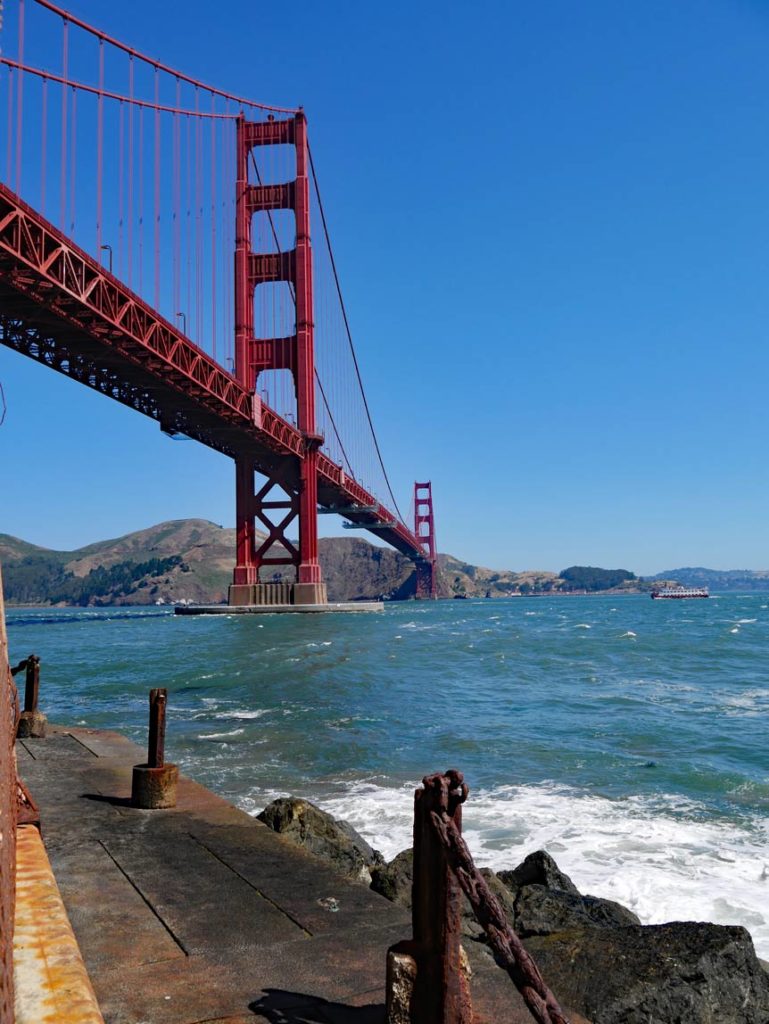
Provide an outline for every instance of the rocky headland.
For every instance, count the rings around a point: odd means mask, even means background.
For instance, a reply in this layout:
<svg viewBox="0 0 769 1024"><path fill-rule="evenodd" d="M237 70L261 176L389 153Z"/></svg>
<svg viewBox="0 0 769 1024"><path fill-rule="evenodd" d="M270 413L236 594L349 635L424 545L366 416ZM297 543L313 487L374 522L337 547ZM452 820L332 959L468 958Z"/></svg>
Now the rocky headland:
<svg viewBox="0 0 769 1024"><path fill-rule="evenodd" d="M750 935L743 927L696 922L674 922L657 925L642 925L636 915L616 902L582 893L547 852L541 850L530 853L520 865L503 871L482 870L488 884L501 902L511 923L557 997L594 1024L766 1024L769 1020L769 972L756 955ZM268 826L334 867L341 874L368 886L391 901L410 909L413 861L411 850L404 850L388 863L347 822L340 822L305 799L282 798L272 802L258 817ZM492 959L484 933L465 902L462 923L465 944Z"/></svg>

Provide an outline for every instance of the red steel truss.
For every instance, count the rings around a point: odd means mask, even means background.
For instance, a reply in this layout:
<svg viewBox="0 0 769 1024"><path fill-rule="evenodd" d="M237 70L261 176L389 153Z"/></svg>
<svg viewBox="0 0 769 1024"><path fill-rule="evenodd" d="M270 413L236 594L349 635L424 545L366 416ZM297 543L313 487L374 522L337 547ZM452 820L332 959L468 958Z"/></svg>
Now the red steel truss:
<svg viewBox="0 0 769 1024"><path fill-rule="evenodd" d="M158 421L163 430L187 435L249 467L237 470L246 495L248 474L255 469L283 488L291 503L298 494L300 526L299 560L300 582L321 583L313 561L314 500L311 476L316 475L317 503L323 508L344 510L345 517L360 526L373 528L379 537L421 565L429 561L422 540L318 448L309 387L312 347L310 317L297 306L296 364L299 405L299 429L280 417L253 392L248 374L256 373L263 350L258 341L241 350L237 377L229 373L127 287L0 182L0 342ZM298 294L303 285L297 266L302 260L300 243L293 254L282 254L283 263L293 265ZM250 280L255 281L266 271L264 258L250 259ZM268 202L263 192L249 188L249 203ZM259 505L251 487L251 505ZM266 125L300 124L299 120ZM299 339L304 324L305 340Z"/></svg>

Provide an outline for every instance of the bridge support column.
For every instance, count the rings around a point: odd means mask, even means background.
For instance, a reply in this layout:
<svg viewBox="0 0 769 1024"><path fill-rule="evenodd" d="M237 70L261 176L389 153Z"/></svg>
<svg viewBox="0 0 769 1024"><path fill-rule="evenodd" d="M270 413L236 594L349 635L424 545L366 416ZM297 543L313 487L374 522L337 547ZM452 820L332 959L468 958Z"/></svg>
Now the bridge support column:
<svg viewBox="0 0 769 1024"><path fill-rule="evenodd" d="M297 581L294 587L294 604L325 604L327 600L326 586L322 581L321 570L318 558L317 505L317 452L318 444L311 444L301 466L301 478L299 498L299 550L300 560L297 571Z"/></svg>
<svg viewBox="0 0 769 1024"><path fill-rule="evenodd" d="M416 563L416 590L415 595L417 599L435 599L437 595L437 563L431 481L422 483L414 482L414 509L415 523L414 530L423 552L423 558Z"/></svg>
<svg viewBox="0 0 769 1024"><path fill-rule="evenodd" d="M299 480L295 479L296 466L286 468L284 476L275 473L255 496L252 461L237 457L237 563L230 593L230 604L288 603L300 605L326 604L327 598L318 557L317 514L318 450L324 439L316 432L312 249L310 231L309 154L306 117L301 110L292 119L251 122L238 118L236 138L237 179L235 277L235 374L242 386L253 392L262 371L290 370L294 381L297 425L303 437L303 451L299 457ZM294 294L295 330L291 337L255 339L253 305L256 286L286 280ZM248 161L253 147L293 144L296 152L296 179L281 185L249 184ZM294 210L296 226L295 248L287 252L254 252L252 245L252 217L257 211ZM297 579L290 585L259 580L260 567L294 565ZM267 529L267 539L257 549L255 541L254 519ZM298 517L298 547L285 533ZM275 593L265 589L278 586L285 601L274 601ZM277 522L270 515L274 512L285 513Z"/></svg>
<svg viewBox="0 0 769 1024"><path fill-rule="evenodd" d="M232 584L229 591L229 605L243 605L252 603L253 585L258 582L258 568L255 555L254 510L254 462L250 457L241 455L235 458L236 474L236 563Z"/></svg>

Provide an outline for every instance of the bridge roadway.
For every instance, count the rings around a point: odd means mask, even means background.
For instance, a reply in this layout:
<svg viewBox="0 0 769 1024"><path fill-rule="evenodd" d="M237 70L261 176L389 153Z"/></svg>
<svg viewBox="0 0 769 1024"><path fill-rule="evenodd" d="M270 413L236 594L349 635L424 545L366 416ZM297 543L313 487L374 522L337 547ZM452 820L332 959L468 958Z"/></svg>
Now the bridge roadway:
<svg viewBox="0 0 769 1024"><path fill-rule="evenodd" d="M126 286L0 182L0 342L158 421L163 430L186 435L233 458L236 453L252 455L258 469L296 485L306 442L301 432L238 383L234 377ZM418 537L321 450L318 469L318 503L327 510L342 509L350 521L375 531L377 536L414 560L424 560Z"/></svg>
<svg viewBox="0 0 769 1024"><path fill-rule="evenodd" d="M106 1024L248 1024L261 1018L275 1024L384 1024L385 953L388 946L410 936L410 915L359 883L352 882L203 787L182 776L175 810L145 811L129 807L132 765L144 761L144 752L121 735L86 729L49 728L48 739L17 741L19 771L40 808L46 848ZM531 1018L506 975L468 942L476 1024L530 1024ZM326 910L328 896L337 901L338 911Z"/></svg>

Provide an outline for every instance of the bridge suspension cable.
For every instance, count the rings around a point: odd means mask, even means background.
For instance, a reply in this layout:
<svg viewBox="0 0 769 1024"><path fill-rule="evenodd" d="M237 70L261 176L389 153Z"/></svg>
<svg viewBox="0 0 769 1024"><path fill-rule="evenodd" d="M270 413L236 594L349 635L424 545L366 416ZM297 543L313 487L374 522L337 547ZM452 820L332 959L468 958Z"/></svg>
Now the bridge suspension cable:
<svg viewBox="0 0 769 1024"><path fill-rule="evenodd" d="M143 53L98 29L48 0L33 0L39 6L55 14L62 20L75 26L132 57L147 63L158 70L205 92L231 102L266 111L291 114L296 113L298 108L271 105L237 95L206 84ZM21 6L25 0L20 0Z"/></svg>
<svg viewBox="0 0 769 1024"><path fill-rule="evenodd" d="M16 50L0 55L0 84L7 87L7 116L0 116L0 148L5 145L4 183L143 299L170 324L232 374L234 365L235 139L238 119L260 122L294 118L299 108L266 104L202 82L110 36L48 0L19 0L6 15L6 29L16 28ZM316 404L323 451L345 474L404 521L386 468L354 344L312 153L309 149L311 221L323 237L313 251ZM293 285L287 280L259 284L254 295L254 325L258 345L287 345L296 329ZM297 243L297 229L292 210L279 206L253 213L254 252L289 257ZM252 182L272 190L290 189L297 172L292 145L270 145L251 153ZM298 423L295 385L289 370L264 369L257 373L256 391L264 404L292 425Z"/></svg>
<svg viewBox="0 0 769 1024"><path fill-rule="evenodd" d="M377 457L391 501L401 521L406 523L394 495L384 463L376 433L371 416L370 409L362 379L340 283L332 247L312 153L312 149L308 147L309 159L314 191L316 198L332 273L343 319L345 331L359 389L362 398L368 424L375 448Z"/></svg>

